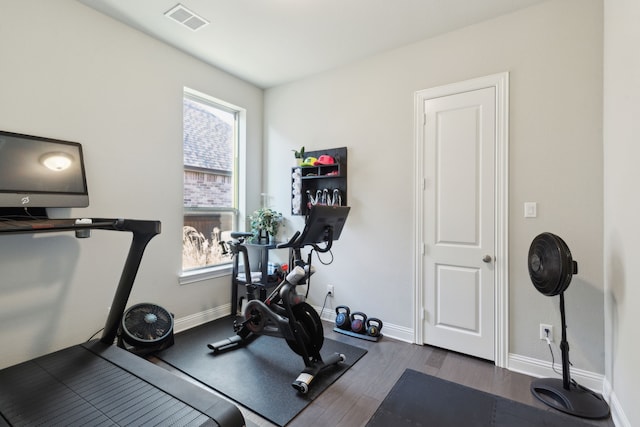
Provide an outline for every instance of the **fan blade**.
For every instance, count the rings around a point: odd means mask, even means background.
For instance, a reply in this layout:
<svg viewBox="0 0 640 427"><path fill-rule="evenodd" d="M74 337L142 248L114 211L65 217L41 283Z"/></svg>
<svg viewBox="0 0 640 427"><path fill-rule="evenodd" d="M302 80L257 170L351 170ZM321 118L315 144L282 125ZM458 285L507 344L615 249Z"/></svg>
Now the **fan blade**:
<svg viewBox="0 0 640 427"><path fill-rule="evenodd" d="M173 327L173 319L170 313L163 308L152 304L139 304L132 307L125 312L122 322L125 341L132 345L146 345L162 341L170 337Z"/></svg>

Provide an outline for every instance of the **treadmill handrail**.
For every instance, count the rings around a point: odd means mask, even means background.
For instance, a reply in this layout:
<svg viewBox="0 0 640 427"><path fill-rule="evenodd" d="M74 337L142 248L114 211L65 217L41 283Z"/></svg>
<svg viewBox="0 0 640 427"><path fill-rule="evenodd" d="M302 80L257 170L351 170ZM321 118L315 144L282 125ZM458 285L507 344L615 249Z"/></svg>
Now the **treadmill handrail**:
<svg viewBox="0 0 640 427"><path fill-rule="evenodd" d="M151 239L161 232L161 225L160 221L133 220L125 219L118 219L112 228L103 228L120 231L128 231L133 233L132 239L129 250L111 306L100 341L108 344L112 344L116 337L118 328L128 301L145 249Z"/></svg>
<svg viewBox="0 0 640 427"><path fill-rule="evenodd" d="M146 246L153 237L161 232L161 222L150 220L91 218L91 222L76 223L75 218L67 219L44 219L26 225L18 223L14 225L10 222L3 223L0 229L0 234L19 233L36 233L70 231L75 231L91 229L131 232L133 235L129 250L111 306L101 339L103 343L113 344L122 317L138 271Z"/></svg>

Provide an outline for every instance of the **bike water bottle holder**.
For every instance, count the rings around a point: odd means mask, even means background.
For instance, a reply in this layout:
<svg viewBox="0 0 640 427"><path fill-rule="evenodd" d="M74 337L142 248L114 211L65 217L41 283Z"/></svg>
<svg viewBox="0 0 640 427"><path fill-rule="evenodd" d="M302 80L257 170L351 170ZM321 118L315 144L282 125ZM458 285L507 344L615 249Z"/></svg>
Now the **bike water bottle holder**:
<svg viewBox="0 0 640 427"><path fill-rule="evenodd" d="M286 279L291 285L295 286L299 284L302 279L306 278L306 274L305 269L299 266L296 266L287 274Z"/></svg>

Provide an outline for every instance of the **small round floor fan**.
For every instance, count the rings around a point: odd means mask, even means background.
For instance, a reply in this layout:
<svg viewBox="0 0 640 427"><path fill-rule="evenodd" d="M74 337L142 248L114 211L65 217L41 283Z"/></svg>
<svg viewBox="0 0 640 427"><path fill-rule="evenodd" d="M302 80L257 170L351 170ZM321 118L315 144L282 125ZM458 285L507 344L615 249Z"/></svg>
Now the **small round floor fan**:
<svg viewBox="0 0 640 427"><path fill-rule="evenodd" d="M545 378L534 380L531 384L531 391L534 396L549 406L566 413L580 417L593 419L604 418L609 415L609 406L600 395L578 384L570 378L569 346L566 336L566 326L564 300L564 291L568 288L573 274L577 274L577 262L573 260L569 248L561 238L551 233L546 232L535 237L530 247L528 258L528 268L530 277L537 290L547 296L560 295L560 308L562 328L562 336L561 345L563 379Z"/></svg>
<svg viewBox="0 0 640 427"><path fill-rule="evenodd" d="M121 323L118 345L139 355L161 350L173 345L174 341L173 332L174 323L173 316L164 308L154 304L148 303L141 303L132 306L124 312ZM127 343L129 347L123 345Z"/></svg>

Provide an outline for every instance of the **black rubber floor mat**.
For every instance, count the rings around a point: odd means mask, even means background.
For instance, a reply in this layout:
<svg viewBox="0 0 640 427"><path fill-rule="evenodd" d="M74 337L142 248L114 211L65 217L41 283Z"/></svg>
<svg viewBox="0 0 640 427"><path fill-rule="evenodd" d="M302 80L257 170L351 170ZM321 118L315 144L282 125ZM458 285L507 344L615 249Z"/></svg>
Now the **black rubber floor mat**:
<svg viewBox="0 0 640 427"><path fill-rule="evenodd" d="M546 410L527 405L412 370L407 369L392 388L368 423L366 427L416 427L420 426L439 427L461 426L473 427L584 427L589 425L576 418L550 409Z"/></svg>
<svg viewBox="0 0 640 427"><path fill-rule="evenodd" d="M207 348L207 344L233 335L232 318L228 317L180 333L175 336L175 345L159 353L158 357L178 369L276 424L284 426L345 372L366 353L364 349L325 338L321 353L322 357L336 352L346 355L346 361L326 370L315 379L306 395L299 394L291 385L305 366L302 358L290 349L284 339L265 336L261 336L242 347L215 355Z"/></svg>

